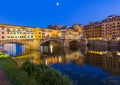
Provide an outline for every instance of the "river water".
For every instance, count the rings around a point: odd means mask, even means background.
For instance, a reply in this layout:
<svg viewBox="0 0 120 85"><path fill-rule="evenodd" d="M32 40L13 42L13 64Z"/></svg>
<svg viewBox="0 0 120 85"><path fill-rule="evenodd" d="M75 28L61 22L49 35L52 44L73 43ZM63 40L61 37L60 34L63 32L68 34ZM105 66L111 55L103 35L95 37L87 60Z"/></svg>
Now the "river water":
<svg viewBox="0 0 120 85"><path fill-rule="evenodd" d="M40 46L40 50L35 50L29 49L26 50L24 45L16 43L7 43L9 44L5 44L1 47L5 50L7 50L6 54L7 53L20 65L27 59L31 59L29 60L37 64L43 63L51 67L60 71L64 74L69 76L74 82L77 85L120 85L120 50L116 47L107 48L99 46L93 47L81 47L77 49L75 48L61 47L53 47L52 45L48 46Z"/></svg>

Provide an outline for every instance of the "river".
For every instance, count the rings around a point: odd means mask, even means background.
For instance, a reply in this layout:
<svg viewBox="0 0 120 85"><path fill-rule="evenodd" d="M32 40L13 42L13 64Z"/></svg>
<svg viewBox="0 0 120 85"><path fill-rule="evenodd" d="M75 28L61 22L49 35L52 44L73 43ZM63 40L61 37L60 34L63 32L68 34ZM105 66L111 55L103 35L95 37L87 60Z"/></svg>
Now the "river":
<svg viewBox="0 0 120 85"><path fill-rule="evenodd" d="M73 48L63 47L55 47L51 45L49 46L40 46L40 50L36 50L28 49L26 50L24 45L16 43L10 43L2 45L4 46L1 47L8 52L5 53L8 53L20 66L26 59L30 59L30 61L35 63L38 64L43 63L51 67L60 71L64 74L69 76L74 82L77 85L120 85L120 51L119 49L115 47L111 48L105 48L100 46L92 47L81 47L77 49Z"/></svg>

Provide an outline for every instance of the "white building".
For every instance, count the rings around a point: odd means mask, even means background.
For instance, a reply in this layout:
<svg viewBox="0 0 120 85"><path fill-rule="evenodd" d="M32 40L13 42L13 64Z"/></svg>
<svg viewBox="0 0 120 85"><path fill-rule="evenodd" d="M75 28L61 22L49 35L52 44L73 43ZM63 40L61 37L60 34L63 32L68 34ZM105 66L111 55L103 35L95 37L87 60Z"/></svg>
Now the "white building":
<svg viewBox="0 0 120 85"><path fill-rule="evenodd" d="M6 28L2 27L0 27L0 40L6 40L7 36L6 35Z"/></svg>

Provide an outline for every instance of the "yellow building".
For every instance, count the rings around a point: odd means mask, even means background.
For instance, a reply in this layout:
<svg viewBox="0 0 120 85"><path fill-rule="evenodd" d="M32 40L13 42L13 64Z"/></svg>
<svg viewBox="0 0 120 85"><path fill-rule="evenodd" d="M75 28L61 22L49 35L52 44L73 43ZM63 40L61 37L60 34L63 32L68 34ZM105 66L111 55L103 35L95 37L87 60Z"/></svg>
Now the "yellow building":
<svg viewBox="0 0 120 85"><path fill-rule="evenodd" d="M42 37L42 29L40 28L36 28L32 30L34 30L34 39L41 39Z"/></svg>
<svg viewBox="0 0 120 85"><path fill-rule="evenodd" d="M68 29L65 34L65 39L80 39L80 34L73 29Z"/></svg>
<svg viewBox="0 0 120 85"><path fill-rule="evenodd" d="M60 38L61 36L61 31L59 30L52 30L52 37L56 37Z"/></svg>
<svg viewBox="0 0 120 85"><path fill-rule="evenodd" d="M60 39L61 35L61 31L59 30L47 29L43 29L42 35L43 34L42 36L49 38L55 38L53 37L58 38L59 37Z"/></svg>

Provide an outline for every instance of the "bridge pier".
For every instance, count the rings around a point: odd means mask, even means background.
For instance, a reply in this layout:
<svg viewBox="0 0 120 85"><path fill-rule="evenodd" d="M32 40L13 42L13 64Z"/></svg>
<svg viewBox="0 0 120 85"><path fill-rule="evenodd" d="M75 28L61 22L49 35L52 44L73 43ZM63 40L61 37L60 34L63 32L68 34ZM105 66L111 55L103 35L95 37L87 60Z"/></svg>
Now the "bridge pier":
<svg viewBox="0 0 120 85"><path fill-rule="evenodd" d="M40 50L40 40L33 40L33 43L31 43L32 45L32 49L36 50Z"/></svg>
<svg viewBox="0 0 120 85"><path fill-rule="evenodd" d="M70 45L69 40L65 39L63 41L63 46L65 47L69 47Z"/></svg>

